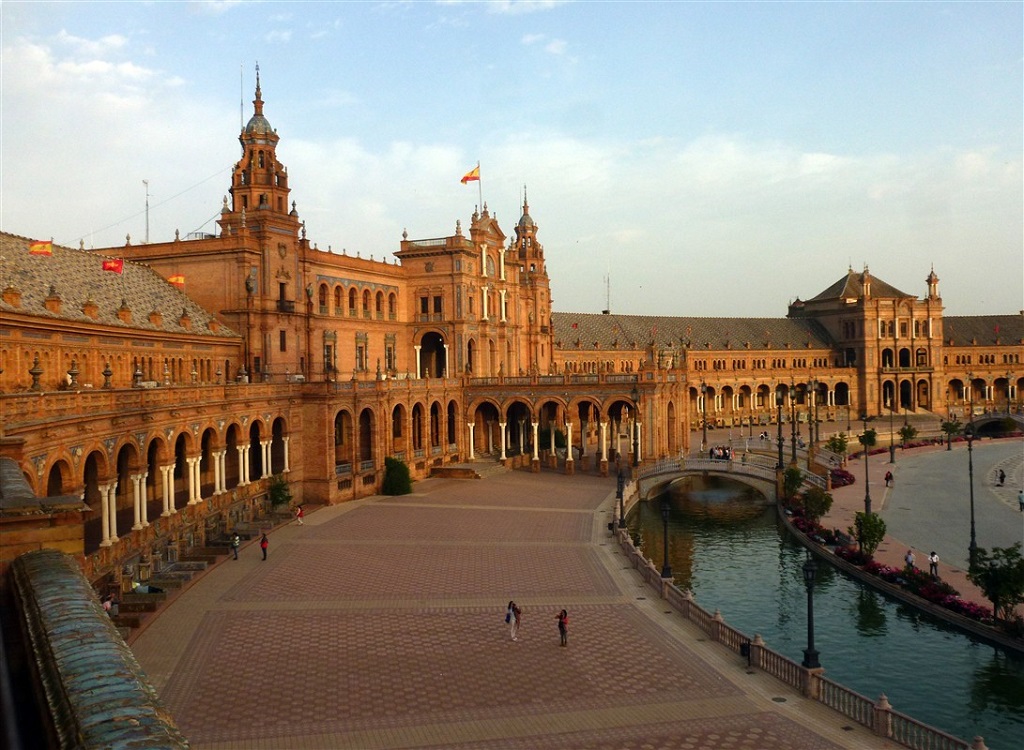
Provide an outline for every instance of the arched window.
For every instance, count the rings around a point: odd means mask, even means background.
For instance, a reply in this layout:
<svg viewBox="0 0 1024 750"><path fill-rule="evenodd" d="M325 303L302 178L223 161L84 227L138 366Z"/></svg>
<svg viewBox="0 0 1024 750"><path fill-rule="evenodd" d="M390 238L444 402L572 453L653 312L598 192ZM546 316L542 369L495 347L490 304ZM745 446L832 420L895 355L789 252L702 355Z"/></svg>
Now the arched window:
<svg viewBox="0 0 1024 750"><path fill-rule="evenodd" d="M343 292L341 286L336 286L334 290L334 311L336 315L340 315L342 313L343 303Z"/></svg>
<svg viewBox="0 0 1024 750"><path fill-rule="evenodd" d="M363 295L363 302L362 306L365 313L368 313L370 310L370 304L371 296L369 290L364 290Z"/></svg>
<svg viewBox="0 0 1024 750"><path fill-rule="evenodd" d="M349 306L350 314L354 314L356 310L357 306L357 292L355 288L350 288L349 293Z"/></svg>

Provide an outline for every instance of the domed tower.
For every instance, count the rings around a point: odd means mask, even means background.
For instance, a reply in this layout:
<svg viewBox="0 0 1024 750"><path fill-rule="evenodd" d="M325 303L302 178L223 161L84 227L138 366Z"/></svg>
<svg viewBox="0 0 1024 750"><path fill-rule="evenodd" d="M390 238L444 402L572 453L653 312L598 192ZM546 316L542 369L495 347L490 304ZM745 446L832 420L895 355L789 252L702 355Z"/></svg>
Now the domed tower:
<svg viewBox="0 0 1024 750"><path fill-rule="evenodd" d="M545 266L543 245L537 240L538 226L530 215L526 189L524 185L522 215L515 229L515 238L510 249L520 261L520 296L527 310L527 343L530 361L539 372L546 373L550 370L554 334L551 318L552 300L550 296L550 285Z"/></svg>
<svg viewBox="0 0 1024 750"><path fill-rule="evenodd" d="M287 168L277 159L276 152L279 137L264 114L259 71L257 65L255 96L253 101L254 113L239 135L243 156L233 167L230 208L222 210L220 222L222 233L234 234L243 226L254 232L287 229L295 237L299 224L296 210L289 211L289 193Z"/></svg>
<svg viewBox="0 0 1024 750"><path fill-rule="evenodd" d="M939 278L936 274L933 265L926 280L928 291L928 299L933 300L941 298L938 291L938 286Z"/></svg>

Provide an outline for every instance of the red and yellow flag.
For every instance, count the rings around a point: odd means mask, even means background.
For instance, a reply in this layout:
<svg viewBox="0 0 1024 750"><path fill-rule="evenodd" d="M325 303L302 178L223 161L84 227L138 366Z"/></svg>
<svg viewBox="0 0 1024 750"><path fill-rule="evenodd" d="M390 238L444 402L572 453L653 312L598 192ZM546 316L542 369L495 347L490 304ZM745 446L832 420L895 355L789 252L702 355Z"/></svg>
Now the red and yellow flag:
<svg viewBox="0 0 1024 750"><path fill-rule="evenodd" d="M29 253L33 255L50 256L52 255L52 241L32 241L29 246Z"/></svg>
<svg viewBox="0 0 1024 750"><path fill-rule="evenodd" d="M480 166L478 165L464 175L461 179L461 184L466 184L470 181L480 181Z"/></svg>
<svg viewBox="0 0 1024 750"><path fill-rule="evenodd" d="M109 271L120 275L123 274L124 260L122 259L107 259L102 262L102 269L105 271Z"/></svg>
<svg viewBox="0 0 1024 750"><path fill-rule="evenodd" d="M168 278L169 283L176 286L180 289L184 289L185 285L185 276L180 274L176 274L178 275L173 275Z"/></svg>

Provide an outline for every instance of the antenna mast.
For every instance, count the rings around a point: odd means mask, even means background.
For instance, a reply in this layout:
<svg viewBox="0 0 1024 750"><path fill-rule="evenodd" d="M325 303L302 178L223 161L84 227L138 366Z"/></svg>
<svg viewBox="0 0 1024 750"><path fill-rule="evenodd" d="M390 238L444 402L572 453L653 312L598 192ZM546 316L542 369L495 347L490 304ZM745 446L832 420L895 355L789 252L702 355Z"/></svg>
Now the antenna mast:
<svg viewBox="0 0 1024 750"><path fill-rule="evenodd" d="M608 316L610 313L610 268L605 276L606 296L606 307L601 313Z"/></svg>
<svg viewBox="0 0 1024 750"><path fill-rule="evenodd" d="M149 227L149 183L148 179L144 179L143 182L146 191L145 210L145 244L149 244L149 234L150 236Z"/></svg>

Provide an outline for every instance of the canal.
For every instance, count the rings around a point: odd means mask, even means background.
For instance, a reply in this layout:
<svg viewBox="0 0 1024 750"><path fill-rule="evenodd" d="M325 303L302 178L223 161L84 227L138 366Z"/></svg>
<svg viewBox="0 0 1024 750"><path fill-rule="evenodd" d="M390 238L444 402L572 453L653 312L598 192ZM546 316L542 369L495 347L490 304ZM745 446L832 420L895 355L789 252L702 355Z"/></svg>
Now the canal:
<svg viewBox="0 0 1024 750"><path fill-rule="evenodd" d="M1024 746L1024 658L977 640L916 609L890 599L824 565L819 566L814 594L815 644L828 677L876 701L883 692L896 710L968 741L981 734L990 750L1015 750ZM697 603L709 611L720 610L727 623L751 636L760 633L769 647L799 662L806 646L806 592L801 569L806 553L776 519L776 513L751 488L724 478L690 477L674 484L670 490L669 559L677 586L692 589ZM662 567L663 529L659 499L638 504L627 520L634 541L639 539L646 556Z"/></svg>

